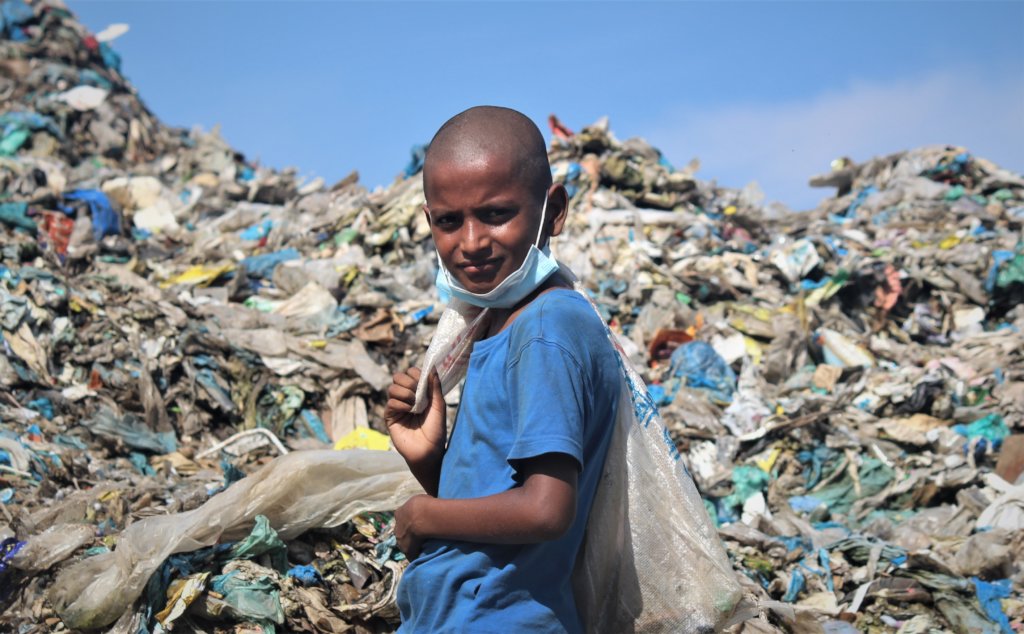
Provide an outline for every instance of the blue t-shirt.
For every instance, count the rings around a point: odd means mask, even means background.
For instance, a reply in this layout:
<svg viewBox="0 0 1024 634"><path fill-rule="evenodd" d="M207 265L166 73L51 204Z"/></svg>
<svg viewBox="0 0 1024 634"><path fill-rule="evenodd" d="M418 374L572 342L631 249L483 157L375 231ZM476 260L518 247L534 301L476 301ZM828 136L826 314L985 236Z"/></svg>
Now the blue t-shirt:
<svg viewBox="0 0 1024 634"><path fill-rule="evenodd" d="M397 598L403 622L400 633L482 632L582 632L572 590L571 577L614 424L621 379L618 359L599 316L582 296L568 289L555 289L538 296L505 330L474 345L456 421L442 465L439 490L440 498L475 498L500 493L521 485L520 461L553 452L570 455L579 465L577 512L573 527L559 540L523 545L497 545L427 539L418 558L411 562L399 586Z"/></svg>

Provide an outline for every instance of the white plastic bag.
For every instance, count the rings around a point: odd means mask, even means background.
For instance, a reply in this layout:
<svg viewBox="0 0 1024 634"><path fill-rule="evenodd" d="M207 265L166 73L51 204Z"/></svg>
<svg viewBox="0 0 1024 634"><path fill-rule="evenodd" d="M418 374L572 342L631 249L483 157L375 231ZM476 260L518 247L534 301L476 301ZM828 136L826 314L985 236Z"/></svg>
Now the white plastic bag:
<svg viewBox="0 0 1024 634"><path fill-rule="evenodd" d="M595 634L634 632L716 632L725 627L743 595L716 530L642 380L630 366L623 350L609 330L608 337L619 354L623 380L615 428L573 575L575 599L586 632ZM466 304L452 304L445 312L427 352L417 393L417 409L426 407L426 383L430 368L438 368L446 394L465 374L472 343L479 335L479 313L458 314ZM452 324L466 324L457 332ZM586 297L581 285L575 289Z"/></svg>
<svg viewBox="0 0 1024 634"><path fill-rule="evenodd" d="M437 370L444 395L448 394L465 376L472 345L479 338L488 322L489 311L469 304L453 298L448 307L441 316L421 366L422 373L417 386L415 402L411 412L422 413L430 401L425 397L431 368Z"/></svg>
<svg viewBox="0 0 1024 634"><path fill-rule="evenodd" d="M120 534L114 551L87 558L61 571L50 591L50 598L63 622L71 629L92 629L107 626L117 620L141 594L150 577L169 555L196 550L226 540L241 539L249 533L257 515L265 515L282 539L290 539L312 528L337 526L363 512L393 510L422 489L398 453L361 450L337 451L294 451L275 459L260 470L235 483L194 510L169 515L148 517L129 526Z"/></svg>

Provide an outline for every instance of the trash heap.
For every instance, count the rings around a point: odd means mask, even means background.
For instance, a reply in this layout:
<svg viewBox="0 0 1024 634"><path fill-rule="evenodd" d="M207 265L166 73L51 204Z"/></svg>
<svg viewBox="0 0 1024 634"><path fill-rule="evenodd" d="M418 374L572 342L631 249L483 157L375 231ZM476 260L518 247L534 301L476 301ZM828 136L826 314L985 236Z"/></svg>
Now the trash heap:
<svg viewBox="0 0 1024 634"><path fill-rule="evenodd" d="M250 162L213 132L169 128L153 117L123 75L111 43L123 26L92 35L57 1L6 0L2 6L0 265L0 527L0 625L20 633L112 627L112 631L301 632L388 632L398 624L393 592L406 562L395 546L390 507L410 491L380 426L391 371L418 363L442 309L433 290L435 258L422 208L421 151L390 187L368 192L354 174L332 185ZM696 178L697 161L677 170L645 140L617 140L604 120L574 133L552 116L551 169L571 195L571 216L554 254L576 273L650 387L754 605L735 632L1011 632L1024 626L1024 363L1024 179L958 147L923 148L857 163L841 158L811 184L836 189L816 210L798 213L765 204L755 185L737 191ZM318 483L343 479L378 482L329 508L311 493Z"/></svg>

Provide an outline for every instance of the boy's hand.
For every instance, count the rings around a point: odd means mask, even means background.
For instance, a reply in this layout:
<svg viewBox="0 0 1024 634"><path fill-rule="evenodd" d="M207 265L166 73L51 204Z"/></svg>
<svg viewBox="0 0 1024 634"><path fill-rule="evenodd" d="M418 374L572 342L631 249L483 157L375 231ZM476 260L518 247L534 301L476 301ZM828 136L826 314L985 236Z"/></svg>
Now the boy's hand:
<svg viewBox="0 0 1024 634"><path fill-rule="evenodd" d="M418 495L411 498L395 511L395 535L399 549L403 552L408 560L412 561L419 555L422 545L422 538L417 535L415 529L415 510L421 499L431 497L426 495Z"/></svg>
<svg viewBox="0 0 1024 634"><path fill-rule="evenodd" d="M421 469L437 467L445 449L446 433L446 407L439 378L436 371L431 373L427 389L429 405L420 415L412 413L416 389L421 373L421 369L413 367L407 371L393 374L393 384L389 387L384 419L395 448L405 459L415 474Z"/></svg>

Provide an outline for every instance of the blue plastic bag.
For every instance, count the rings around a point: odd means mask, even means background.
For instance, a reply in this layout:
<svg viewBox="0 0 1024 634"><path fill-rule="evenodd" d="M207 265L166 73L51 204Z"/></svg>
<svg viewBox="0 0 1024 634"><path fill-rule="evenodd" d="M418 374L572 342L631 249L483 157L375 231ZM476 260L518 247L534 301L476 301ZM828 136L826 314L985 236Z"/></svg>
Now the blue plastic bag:
<svg viewBox="0 0 1024 634"><path fill-rule="evenodd" d="M276 252L248 257L243 259L241 263L245 268L249 277L253 277L267 279L271 278L275 269L280 263L291 260L300 259L301 255L295 248L290 248Z"/></svg>
<svg viewBox="0 0 1024 634"><path fill-rule="evenodd" d="M698 341L693 341L684 344L675 350L671 357L670 375L684 380L687 386L707 393L713 402L720 404L728 404L732 402L736 387L737 378L733 370L711 345Z"/></svg>
<svg viewBox="0 0 1024 634"><path fill-rule="evenodd" d="M93 189L82 189L65 193L64 198L70 200L77 200L86 202L89 208L91 217L94 237L97 241L108 235L117 235L121 232L120 218L118 214L113 208L106 194L101 191Z"/></svg>

